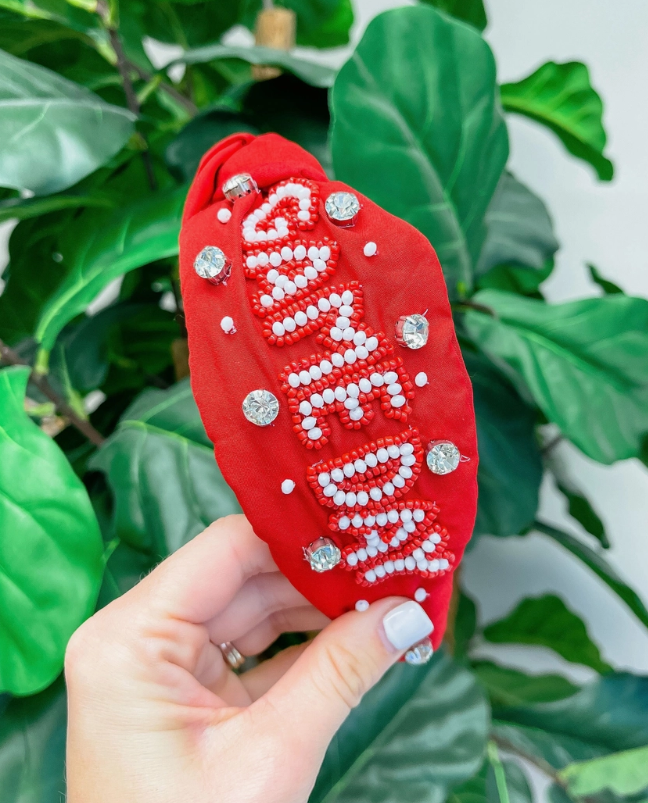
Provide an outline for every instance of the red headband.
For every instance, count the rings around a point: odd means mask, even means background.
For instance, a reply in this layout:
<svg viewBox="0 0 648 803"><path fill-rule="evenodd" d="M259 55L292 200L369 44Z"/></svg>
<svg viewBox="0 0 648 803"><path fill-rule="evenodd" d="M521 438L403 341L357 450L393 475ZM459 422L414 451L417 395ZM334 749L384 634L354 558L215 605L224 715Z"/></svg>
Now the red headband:
<svg viewBox="0 0 648 803"><path fill-rule="evenodd" d="M219 465L257 534L267 542L280 569L314 605L331 617L391 594L420 600L436 626L432 638L435 648L443 636L452 589L452 574L472 532L476 507L477 452L471 387L455 336L444 280L436 254L423 234L338 181L329 181L314 157L280 136L237 134L218 143L204 156L186 202L181 238L181 276L189 339L192 387Z"/></svg>

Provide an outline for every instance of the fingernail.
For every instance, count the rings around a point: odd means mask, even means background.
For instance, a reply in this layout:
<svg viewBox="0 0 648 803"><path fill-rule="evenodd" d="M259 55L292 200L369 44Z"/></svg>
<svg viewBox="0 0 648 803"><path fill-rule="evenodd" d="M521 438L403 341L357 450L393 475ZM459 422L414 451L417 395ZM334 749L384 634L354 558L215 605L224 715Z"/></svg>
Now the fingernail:
<svg viewBox="0 0 648 803"><path fill-rule="evenodd" d="M416 601L408 601L389 611L383 619L383 626L384 632L390 644L398 651L407 649L429 635L434 629L433 623L422 607Z"/></svg>

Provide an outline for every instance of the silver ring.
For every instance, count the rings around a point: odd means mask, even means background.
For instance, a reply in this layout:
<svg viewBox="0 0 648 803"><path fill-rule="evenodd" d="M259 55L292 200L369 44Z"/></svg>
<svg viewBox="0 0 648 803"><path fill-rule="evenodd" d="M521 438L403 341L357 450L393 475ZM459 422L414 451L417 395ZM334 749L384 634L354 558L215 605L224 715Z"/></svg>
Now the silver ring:
<svg viewBox="0 0 648 803"><path fill-rule="evenodd" d="M218 645L226 661L233 670L239 669L244 663L246 659L236 648L231 642L226 642Z"/></svg>

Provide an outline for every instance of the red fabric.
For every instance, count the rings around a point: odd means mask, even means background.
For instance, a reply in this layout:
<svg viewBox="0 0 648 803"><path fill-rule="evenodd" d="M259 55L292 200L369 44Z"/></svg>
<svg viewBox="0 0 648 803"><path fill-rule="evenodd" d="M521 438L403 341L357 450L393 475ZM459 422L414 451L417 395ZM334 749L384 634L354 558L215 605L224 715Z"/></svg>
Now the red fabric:
<svg viewBox="0 0 648 803"><path fill-rule="evenodd" d="M332 192L350 189L338 181L328 181L320 165L306 151L276 135L238 134L221 141L204 157L187 200L180 242L182 291L188 328L192 387L218 463L258 535L268 543L279 567L311 602L332 618L353 608L358 599L371 601L396 594L412 598L416 589L423 587L430 593L423 604L434 623L433 644L437 647L443 636L452 589L452 571L425 580L418 574L393 576L366 587L357 584L353 573L339 568L316 574L304 559L303 548L322 535L333 539L342 549L356 540L347 532L333 532L328 525L331 508L321 505L307 478L308 466L335 458L378 439L397 436L415 426L425 447L431 440L451 440L469 460L447 476L435 476L425 464L404 501L422 499L437 503L437 520L448 532L447 546L458 564L473 528L476 509L478 461L471 387L456 339L442 271L433 248L421 233L353 190L362 206L354 227L338 228L325 216L324 201ZM412 381L419 371L427 372L429 385L415 390L407 423L385 417L377 400L373 421L357 430L345 429L336 415L327 416L332 435L321 450L306 449L295 434L280 376L289 363L325 351L313 334L283 348L269 344L262 334L263 320L252 313L251 300L259 290L258 282L245 278L241 231L242 220L264 200L256 193L229 203L219 190L226 179L243 171L251 174L262 191L282 180L301 177L316 181L320 189L320 219L306 238L335 240L341 248L335 274L324 283L329 286L358 281L364 292L364 322L390 339ZM273 425L261 428L246 421L240 407L247 393L257 389L268 389L278 398L281 410ZM220 247L233 263L228 283L215 286L198 276L192 267L196 256L207 244ZM394 326L400 315L424 312L431 326L427 345L418 351L401 348L394 341ZM232 316L237 332L225 335L219 323L224 316ZM378 254L367 258L362 251L368 240L377 243ZM217 220L217 211L225 206L233 213L226 225ZM282 494L281 482L291 478L297 485L290 495Z"/></svg>

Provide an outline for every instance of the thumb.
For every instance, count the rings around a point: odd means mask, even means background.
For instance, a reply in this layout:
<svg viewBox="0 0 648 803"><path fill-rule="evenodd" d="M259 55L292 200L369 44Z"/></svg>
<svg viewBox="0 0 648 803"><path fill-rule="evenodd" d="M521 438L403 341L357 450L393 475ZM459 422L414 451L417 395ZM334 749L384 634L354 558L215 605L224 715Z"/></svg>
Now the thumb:
<svg viewBox="0 0 648 803"><path fill-rule="evenodd" d="M261 699L269 704L268 710L280 714L283 732L289 740L296 739L301 753L305 750L323 754L330 741L350 711L406 650L429 635L433 629L432 621L418 603L397 598L387 598L374 603L365 612L354 611L337 618L320 633L283 677Z"/></svg>

